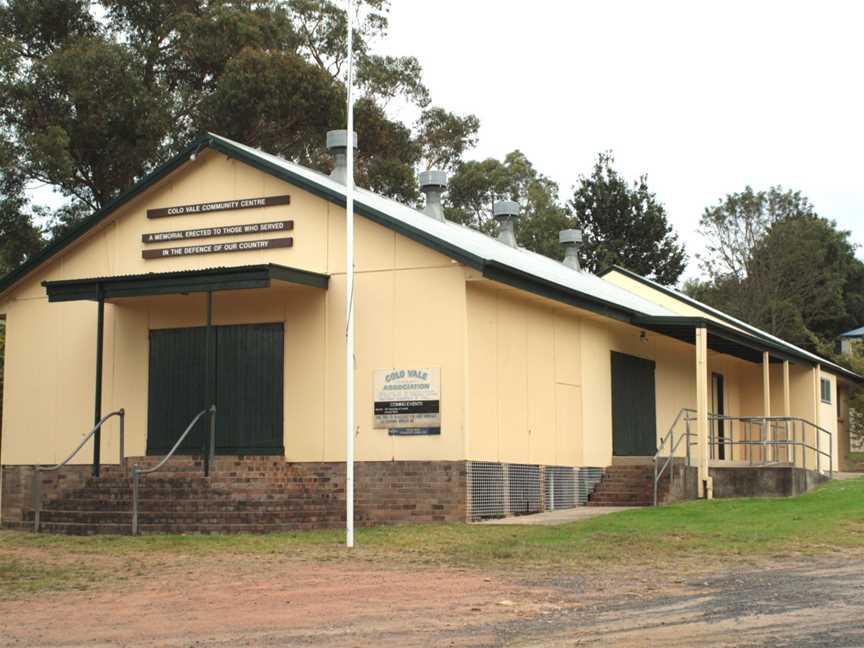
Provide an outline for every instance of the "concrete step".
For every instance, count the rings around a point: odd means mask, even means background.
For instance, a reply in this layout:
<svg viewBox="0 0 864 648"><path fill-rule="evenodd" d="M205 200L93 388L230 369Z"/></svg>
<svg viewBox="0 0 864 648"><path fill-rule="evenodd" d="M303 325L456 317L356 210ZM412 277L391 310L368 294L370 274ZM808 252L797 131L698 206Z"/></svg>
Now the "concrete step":
<svg viewBox="0 0 864 648"><path fill-rule="evenodd" d="M225 499L203 498L175 500L166 500L162 498L143 498L139 500L139 511L194 511L205 510L228 511L246 510L253 511L297 511L320 507L339 507L344 505L344 500L336 497L318 497L304 498L278 498L257 500L239 499ZM81 511L114 510L126 511L131 510L131 499L108 500L95 498L66 498L45 503L42 511L53 511L76 510Z"/></svg>
<svg viewBox="0 0 864 648"><path fill-rule="evenodd" d="M344 525L344 520L332 522L304 522L293 522L272 524L144 524L139 526L139 533L145 535L166 533L177 534L210 534L233 533L251 533L256 534L326 528L337 528ZM131 523L102 523L98 524L80 523L64 523L53 522L40 525L40 532L70 535L131 535ZM19 526L23 530L32 530L32 523Z"/></svg>
<svg viewBox="0 0 864 648"><path fill-rule="evenodd" d="M255 488L239 488L227 490L187 489L180 488L164 489L140 488L139 493L139 500L183 501L205 499L210 500L235 501L242 500L253 501L258 500L262 501L313 500L320 499L324 500L335 499L345 491L341 488L328 491L297 489L282 489L264 486ZM65 497L46 502L46 507L52 503L68 499L118 502L132 500L132 489L113 489L109 490L89 489L70 491Z"/></svg>
<svg viewBox="0 0 864 648"><path fill-rule="evenodd" d="M591 496L607 496L611 497L620 496L649 496L653 497L653 489L628 489L622 488L620 489L598 489L593 492Z"/></svg>
<svg viewBox="0 0 864 648"><path fill-rule="evenodd" d="M203 525L228 526L239 524L285 524L293 522L291 512L229 511L204 510L193 512L139 512L139 524ZM71 511L43 511L40 516L40 523L117 524L131 524L132 516L131 511L124 512L114 511ZM341 509L321 507L320 509L304 509L303 522L321 522L340 517ZM33 512L28 512L25 516L24 522L33 522Z"/></svg>
<svg viewBox="0 0 864 648"><path fill-rule="evenodd" d="M258 532L332 526L340 526L344 516L344 491L326 469L318 473L286 462L283 457L218 457L208 478L203 475L203 462L199 456L173 457L167 464L151 475L142 475L139 485L139 520L143 532ZM99 478L88 478L83 484L69 485L60 495L44 502L40 521L44 531L70 534L129 533L131 526L132 493L131 466L150 467L161 461L159 457L132 457L126 469L115 466L105 466ZM35 513L24 511L20 528L31 529Z"/></svg>

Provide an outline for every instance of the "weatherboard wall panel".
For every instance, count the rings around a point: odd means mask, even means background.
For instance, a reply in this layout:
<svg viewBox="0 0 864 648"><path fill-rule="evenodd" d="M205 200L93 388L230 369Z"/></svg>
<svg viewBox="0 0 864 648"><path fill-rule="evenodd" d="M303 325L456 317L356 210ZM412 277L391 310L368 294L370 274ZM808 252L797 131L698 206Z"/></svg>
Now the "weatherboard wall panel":
<svg viewBox="0 0 864 648"><path fill-rule="evenodd" d="M472 460L555 465L580 465L582 453L582 400L579 386L556 382L559 352L565 359L565 363L579 356L573 349L560 349L566 340L578 345L578 335L557 335L563 329L578 331L578 320L571 316L565 321L560 307L490 285L469 282L467 293L468 321L468 458Z"/></svg>

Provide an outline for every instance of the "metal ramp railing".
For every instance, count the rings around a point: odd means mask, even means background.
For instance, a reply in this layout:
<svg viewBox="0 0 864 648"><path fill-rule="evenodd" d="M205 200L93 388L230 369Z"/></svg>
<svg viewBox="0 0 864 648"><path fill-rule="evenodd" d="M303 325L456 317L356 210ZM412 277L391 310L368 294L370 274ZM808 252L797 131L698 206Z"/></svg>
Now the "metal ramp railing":
<svg viewBox="0 0 864 648"><path fill-rule="evenodd" d="M713 459L721 458L733 464L737 461L749 466L786 465L806 469L813 467L818 472L823 473L823 461L827 460L828 477L833 478L833 465L834 443L831 432L801 417L739 416L708 414L709 431L708 440L709 456ZM661 441L654 457L654 505L658 505L658 494L660 481L668 469L672 475L670 466L676 458L683 460L686 466L693 466L691 448L700 444L692 425L697 421L696 410L685 408L680 410L669 430ZM685 450L678 452L682 442Z"/></svg>
<svg viewBox="0 0 864 648"><path fill-rule="evenodd" d="M658 503L658 496L659 482L666 470L670 468L670 480L671 472L670 466L676 457L682 441L685 445L684 456L686 466L691 466L691 447L697 444L690 439L696 434L691 431L691 423L696 421L696 411L686 408L680 410L668 431L661 441L655 454L654 463L653 502L656 507ZM678 434L676 440L676 431L683 422L684 430ZM664 451L669 453L664 457Z"/></svg>
<svg viewBox="0 0 864 648"><path fill-rule="evenodd" d="M709 414L709 442L712 458L719 458L722 448L725 461L737 461L754 466L777 465L789 465L806 469L813 466L817 472L823 472L823 460L827 460L827 472L833 478L833 460L834 444L831 432L801 417L772 416L768 417L737 417Z"/></svg>

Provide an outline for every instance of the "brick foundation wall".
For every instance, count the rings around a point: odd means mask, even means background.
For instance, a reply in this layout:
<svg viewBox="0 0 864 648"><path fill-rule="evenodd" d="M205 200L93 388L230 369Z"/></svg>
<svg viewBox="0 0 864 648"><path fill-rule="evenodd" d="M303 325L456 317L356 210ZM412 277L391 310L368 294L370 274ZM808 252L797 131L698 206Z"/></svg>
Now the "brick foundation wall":
<svg viewBox="0 0 864 648"><path fill-rule="evenodd" d="M411 522L447 522L466 521L467 505L466 465L464 461L393 461L389 462L362 462L355 464L355 507L358 524L370 525ZM344 464L342 464L341 477L344 484Z"/></svg>
<svg viewBox="0 0 864 648"><path fill-rule="evenodd" d="M24 465L0 466L2 486L0 492L0 522L15 521L20 521L24 510L30 510L32 506L32 498L31 494L33 471L33 466ZM43 473L42 480L43 502L61 497L63 493L73 489L83 487L91 473L92 468L88 465L67 466L60 470L49 473Z"/></svg>
<svg viewBox="0 0 864 648"><path fill-rule="evenodd" d="M358 527L384 524L465 521L467 516L466 465L464 461L382 461L355 463L355 520ZM341 527L345 521L345 462L282 462L275 458L245 457L217 457L211 481L213 492L207 497L215 497L216 490L238 502L238 509L243 508L243 502L280 501L291 503L291 513L282 521L300 528ZM31 510L32 466L8 465L2 467L2 501L0 520L3 524L20 523L24 512ZM42 482L43 502L62 498L64 494L83 488L98 490L100 480L90 480L90 466L68 466L56 472L45 474ZM104 477L125 476L117 466L104 466ZM150 465L154 458L129 459L130 464ZM193 465L193 458L177 458L175 463ZM171 478L172 472L154 473L154 477ZM141 487L145 489L149 478L143 478ZM111 503L106 501L106 510L113 510ZM190 470L198 472L197 463Z"/></svg>

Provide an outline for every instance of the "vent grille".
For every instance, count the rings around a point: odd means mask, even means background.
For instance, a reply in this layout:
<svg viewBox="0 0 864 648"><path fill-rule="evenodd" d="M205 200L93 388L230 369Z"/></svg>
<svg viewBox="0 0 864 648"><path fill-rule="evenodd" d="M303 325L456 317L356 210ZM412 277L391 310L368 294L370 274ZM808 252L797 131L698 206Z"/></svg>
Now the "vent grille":
<svg viewBox="0 0 864 648"><path fill-rule="evenodd" d="M509 513L515 515L536 513L543 511L543 503L541 481L541 469L540 465L518 464L507 464L505 470L508 480L509 504Z"/></svg>
<svg viewBox="0 0 864 648"><path fill-rule="evenodd" d="M495 462L467 461L468 506L468 519L472 521L571 508L585 505L590 494L602 477L604 469L592 467L546 466L530 464L508 464Z"/></svg>
<svg viewBox="0 0 864 648"><path fill-rule="evenodd" d="M469 499L469 519L473 521L488 518L497 518L506 516L507 510L505 503L504 472L504 464L493 462L468 461L468 477Z"/></svg>

